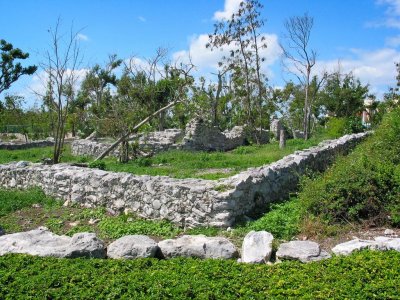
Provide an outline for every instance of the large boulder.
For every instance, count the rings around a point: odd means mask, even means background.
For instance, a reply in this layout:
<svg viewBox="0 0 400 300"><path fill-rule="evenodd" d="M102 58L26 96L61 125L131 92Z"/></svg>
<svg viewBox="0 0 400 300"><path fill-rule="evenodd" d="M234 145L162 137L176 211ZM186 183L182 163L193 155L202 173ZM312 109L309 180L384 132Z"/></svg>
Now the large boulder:
<svg viewBox="0 0 400 300"><path fill-rule="evenodd" d="M51 233L46 227L40 227L40 228L26 232L17 233L5 235L0 237L0 255L4 255L10 253L14 253L27 254L45 257L47 256L58 257L67 257L71 258L80 257L88 257L105 258L105 247L103 242L97 238L95 234L91 233L76 233L73 237L61 236Z"/></svg>
<svg viewBox="0 0 400 300"><path fill-rule="evenodd" d="M245 263L265 263L269 261L272 253L272 247L273 237L271 233L264 231L255 232L257 231L250 231L245 237L243 241L242 248L242 256L241 261Z"/></svg>
<svg viewBox="0 0 400 300"><path fill-rule="evenodd" d="M68 244L65 251L65 257L72 258L80 257L97 258L104 258L106 255L105 246L103 241L97 238L96 233L88 233L78 233L73 235Z"/></svg>
<svg viewBox="0 0 400 300"><path fill-rule="evenodd" d="M238 252L236 248L228 239L221 237L207 237L203 235L193 235L195 236L186 235L175 239L170 239L159 242L158 245L164 258L183 257L189 257L222 259L236 258L238 256Z"/></svg>
<svg viewBox="0 0 400 300"><path fill-rule="evenodd" d="M278 249L276 256L279 260L298 260L305 263L308 262L322 260L330 257L329 253L321 249L319 244L315 242L309 241L292 241L290 242L281 244Z"/></svg>
<svg viewBox="0 0 400 300"><path fill-rule="evenodd" d="M156 242L152 239L146 236L142 235L129 235L121 238L115 241L108 246L107 251L107 255L109 258L120 259L118 258L129 259L142 258L155 257L156 253L159 248Z"/></svg>

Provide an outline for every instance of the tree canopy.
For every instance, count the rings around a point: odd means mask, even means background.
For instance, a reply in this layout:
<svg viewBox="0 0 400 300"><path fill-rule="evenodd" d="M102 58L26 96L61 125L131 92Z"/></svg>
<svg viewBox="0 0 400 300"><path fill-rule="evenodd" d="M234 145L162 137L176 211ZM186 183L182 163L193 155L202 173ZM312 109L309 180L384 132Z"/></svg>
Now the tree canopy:
<svg viewBox="0 0 400 300"><path fill-rule="evenodd" d="M1 55L0 62L0 71L1 69L0 78L0 93L10 88L11 84L18 80L22 75L30 75L36 72L37 66L32 65L27 67L23 67L20 62L16 62L16 60L23 60L28 58L29 54L24 52L18 48L14 48L12 44L8 42L1 38L0 43L0 51Z"/></svg>

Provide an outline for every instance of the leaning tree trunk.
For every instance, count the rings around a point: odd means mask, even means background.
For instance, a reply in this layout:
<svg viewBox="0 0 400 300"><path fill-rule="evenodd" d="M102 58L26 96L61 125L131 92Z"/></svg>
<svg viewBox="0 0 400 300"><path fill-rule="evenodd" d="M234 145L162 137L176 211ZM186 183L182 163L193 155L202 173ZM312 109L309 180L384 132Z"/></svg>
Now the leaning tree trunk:
<svg viewBox="0 0 400 300"><path fill-rule="evenodd" d="M104 158L121 143L125 141L130 135L138 131L138 129L153 118L157 116L161 113L180 102L182 101L176 100L178 101L174 101L155 112L144 119L134 127L126 133L124 134L115 142L98 156L94 161L100 160Z"/></svg>

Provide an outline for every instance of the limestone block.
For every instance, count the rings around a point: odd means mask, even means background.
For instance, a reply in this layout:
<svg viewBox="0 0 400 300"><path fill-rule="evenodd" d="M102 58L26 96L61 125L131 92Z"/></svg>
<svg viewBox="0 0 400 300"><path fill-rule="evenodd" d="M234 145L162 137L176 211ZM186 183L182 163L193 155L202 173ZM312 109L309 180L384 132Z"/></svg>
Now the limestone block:
<svg viewBox="0 0 400 300"><path fill-rule="evenodd" d="M316 261L328 258L331 256L325 251L321 250L320 246L316 243L311 241L292 241L290 242L281 244L278 249L277 254L276 252L276 257L281 260L298 260L305 263L307 262Z"/></svg>
<svg viewBox="0 0 400 300"><path fill-rule="evenodd" d="M152 239L146 236L142 235L128 235L116 240L108 246L107 253L108 258L118 258L129 259L142 258L155 257L157 250L159 249L157 243Z"/></svg>
<svg viewBox="0 0 400 300"><path fill-rule="evenodd" d="M95 234L91 233L79 233L74 235L73 237L61 236L51 233L46 227L40 227L40 228L26 232L4 235L0 237L0 255L4 255L10 253L17 253L34 255L39 256L67 257L71 258L80 257L92 257L101 258L105 257L105 247L103 242L97 238Z"/></svg>
<svg viewBox="0 0 400 300"><path fill-rule="evenodd" d="M183 257L195 257L204 259L208 258L219 259L226 259L235 258L238 256L238 252L236 248L228 239L221 237L207 237L203 235L192 236L186 235L175 239L170 239L159 242L158 245L164 258Z"/></svg>
<svg viewBox="0 0 400 300"><path fill-rule="evenodd" d="M273 237L271 233L264 231L255 232L257 231L250 231L245 237L242 246L242 262L247 263L265 263L269 261L272 253L272 247Z"/></svg>

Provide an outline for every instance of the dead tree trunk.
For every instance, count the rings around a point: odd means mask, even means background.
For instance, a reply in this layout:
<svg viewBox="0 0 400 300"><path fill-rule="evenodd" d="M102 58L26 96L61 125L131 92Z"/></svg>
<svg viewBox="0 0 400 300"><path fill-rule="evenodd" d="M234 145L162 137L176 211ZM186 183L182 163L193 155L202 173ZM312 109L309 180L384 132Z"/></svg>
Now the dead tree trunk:
<svg viewBox="0 0 400 300"><path fill-rule="evenodd" d="M98 156L94 161L100 160L104 158L106 156L122 142L126 140L130 135L136 132L142 126L153 118L157 116L164 111L172 107L178 103L182 102L180 101L174 101L160 109L147 117L139 123L133 128L123 135L115 142Z"/></svg>

